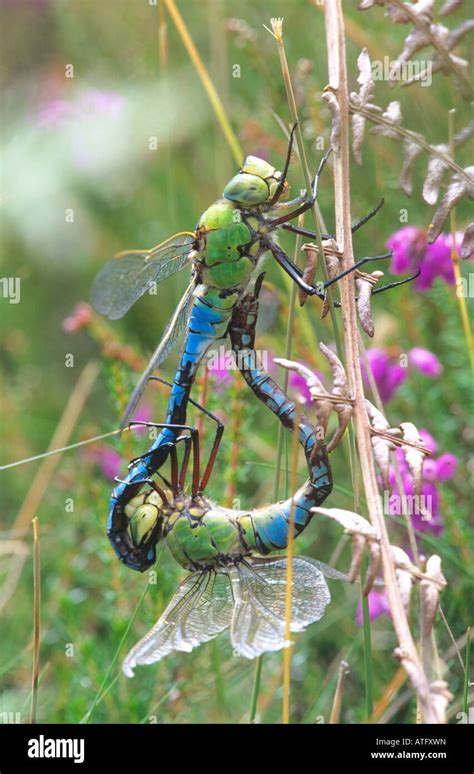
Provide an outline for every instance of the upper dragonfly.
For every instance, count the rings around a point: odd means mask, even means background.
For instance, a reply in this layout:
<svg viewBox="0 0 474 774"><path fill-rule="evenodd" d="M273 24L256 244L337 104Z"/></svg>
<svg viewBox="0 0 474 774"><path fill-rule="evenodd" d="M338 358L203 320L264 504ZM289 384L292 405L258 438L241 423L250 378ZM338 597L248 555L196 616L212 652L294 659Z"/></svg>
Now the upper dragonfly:
<svg viewBox="0 0 474 774"><path fill-rule="evenodd" d="M269 253L306 294L325 298L325 289L343 276L344 272L316 287L305 282L302 271L276 242L276 231L283 228L315 238L315 233L288 223L314 206L317 197L319 177L331 150L321 160L310 195L304 192L293 200L285 201L289 188L287 178L296 124L291 132L284 169L281 173L266 161L249 155L239 171L225 186L222 198L211 205L200 218L194 232L182 232L151 249L127 251L108 261L96 277L93 288L93 304L97 311L112 319L119 319L148 290L188 265L192 267L190 282L130 399L123 418L122 428L130 422L149 378L179 341L185 338L185 342L171 392L166 418L162 430L145 455L131 465L127 476L112 492L107 533L117 554L129 567L129 546L125 545L125 525L124 506L163 464L181 431L177 428L185 423L188 400L197 369L209 348L231 330L242 299L262 275L261 265L264 254ZM355 225L354 231L377 212L380 205ZM351 270L375 258L363 258L355 263Z"/></svg>

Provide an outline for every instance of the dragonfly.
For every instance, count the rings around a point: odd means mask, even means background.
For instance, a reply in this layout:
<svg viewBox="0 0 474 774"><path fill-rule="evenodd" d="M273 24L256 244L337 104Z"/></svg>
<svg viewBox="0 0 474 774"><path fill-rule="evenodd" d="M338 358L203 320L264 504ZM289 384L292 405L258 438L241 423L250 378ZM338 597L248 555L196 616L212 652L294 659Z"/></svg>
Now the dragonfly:
<svg viewBox="0 0 474 774"><path fill-rule="evenodd" d="M194 232L181 232L149 250L133 250L120 253L105 264L94 281L92 299L95 309L112 320L121 318L143 294L186 266L192 267L190 282L130 399L122 421L122 428L130 423L149 378L178 343L185 340L170 395L166 417L161 431L146 453L131 464L126 478L118 483L111 495L107 528L108 537L119 559L132 569L143 571L149 566L148 560L137 556L128 538L124 509L127 502L139 492L143 485L164 463L180 432L178 428L186 422L187 405L197 370L209 348L231 332L233 317L246 293L260 276L263 258L269 253L305 294L325 299L327 288L366 262L389 257L392 253L360 259L349 269L324 282L312 285L305 281L302 271L278 244L277 233L281 228L315 238L315 233L289 222L314 206L318 193L318 181L331 150L321 159L310 194L303 192L293 200L285 201L289 190L287 179L296 124L291 131L285 165L281 173L268 162L253 156L247 156L240 170L225 186L222 198L213 203L200 218ZM353 225L353 232L359 228L380 209L381 204ZM374 290L374 294L400 283L393 283ZM332 234L323 234L324 239L333 238Z"/></svg>
<svg viewBox="0 0 474 774"><path fill-rule="evenodd" d="M243 337L250 343L244 350L242 369L254 393L280 420L291 432L298 432L298 440L304 451L309 477L289 499L246 511L226 508L209 500L204 491L210 477L222 435L220 419L191 399L196 406L216 422L217 428L208 463L201 478L199 431L189 426L181 428L184 432L170 448L171 482L158 473L166 488L151 479L150 488L133 497L125 507L130 538L136 549L146 553L164 539L180 566L191 571L179 586L165 610L151 630L130 650L122 665L125 675L132 677L136 666L154 663L176 650L186 652L228 630L235 655L252 659L265 652L279 650L286 645L285 620L287 557L267 555L288 545L291 523L296 538L311 521L313 510L328 497L332 488L331 470L326 446L317 436L315 428L261 366L253 361L253 349L255 298L250 295L244 299L245 315L241 314L241 331L233 334L233 348L241 347ZM292 561L291 632L303 631L308 625L321 619L331 598L326 577L347 581L347 576L315 559L296 555ZM191 491L185 491L185 479L191 456L193 461ZM182 465L178 465L177 445L185 443ZM132 424L161 427L146 421Z"/></svg>

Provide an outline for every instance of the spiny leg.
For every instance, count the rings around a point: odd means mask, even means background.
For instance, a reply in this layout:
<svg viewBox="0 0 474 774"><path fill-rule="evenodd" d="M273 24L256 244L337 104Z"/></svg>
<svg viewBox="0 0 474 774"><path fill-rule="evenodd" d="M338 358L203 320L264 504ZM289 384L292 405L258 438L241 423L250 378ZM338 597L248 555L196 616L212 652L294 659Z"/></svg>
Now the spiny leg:
<svg viewBox="0 0 474 774"><path fill-rule="evenodd" d="M217 427L208 462L204 471L199 487L199 492L202 493L208 484L217 456L219 447L221 442L224 430L224 425L218 417L206 408L190 397L188 401L216 423ZM158 377L150 377L151 380L157 381L166 385L172 387L170 383Z"/></svg>
<svg viewBox="0 0 474 774"><path fill-rule="evenodd" d="M188 431L191 437L193 452L193 465L192 488L192 496L195 497L199 490L200 466L199 439L199 435L196 429L188 425L164 423L157 423L141 421L136 421L130 424L162 429L167 428L175 430ZM132 461L133 464L143 459L144 457L149 456L150 452L148 451L142 457L138 457ZM175 444L169 444L171 450Z"/></svg>
<svg viewBox="0 0 474 774"><path fill-rule="evenodd" d="M333 149L331 146L322 159L317 170L314 181L312 194L305 202L293 211L273 220L269 222L270 227L273 229L282 224L297 217L312 208L317 200L319 179L323 170L327 160Z"/></svg>
<svg viewBox="0 0 474 774"><path fill-rule="evenodd" d="M325 289L329 287L340 280L340 279L354 271L354 270L367 263L383 259L387 259L393 256L392 250L384 254L376 256L365 257L357 261L348 268L344 270L339 273L334 277L326 281L323 286Z"/></svg>
<svg viewBox="0 0 474 774"><path fill-rule="evenodd" d="M417 269L416 273L404 279L399 281L395 281L379 287L372 291L372 296L377 294L393 288L399 286L406 284L413 281L419 276L421 272L421 268Z"/></svg>
<svg viewBox="0 0 474 774"><path fill-rule="evenodd" d="M372 290L371 295L374 295L391 289L395 287L403 285L413 281L420 275L422 269L418 269L416 273L402 280L392 282ZM341 302L335 300L334 305L335 307L340 308L341 306ZM356 301L358 300L356 296Z"/></svg>
<svg viewBox="0 0 474 774"><path fill-rule="evenodd" d="M384 199L382 198L379 204L369 212L369 213L362 217L353 224L351 228L351 232L354 233L375 216L384 204ZM316 239L316 233L309 229L297 226L291 223L283 223L282 228L296 234L299 234L312 239ZM320 234L323 240L336 238L336 234Z"/></svg>
<svg viewBox="0 0 474 774"><path fill-rule="evenodd" d="M270 207L274 205L279 199L284 190L291 158L292 151L294 139L294 134L298 125L296 121L291 130L288 145L287 154L284 167L281 178L274 195L270 203Z"/></svg>
<svg viewBox="0 0 474 774"><path fill-rule="evenodd" d="M308 295L317 295L322 299L326 298L322 289L307 283L302 277L302 271L291 259L277 243L269 239L267 240L262 239L261 244L265 246L270 251L277 262L296 284L300 288Z"/></svg>

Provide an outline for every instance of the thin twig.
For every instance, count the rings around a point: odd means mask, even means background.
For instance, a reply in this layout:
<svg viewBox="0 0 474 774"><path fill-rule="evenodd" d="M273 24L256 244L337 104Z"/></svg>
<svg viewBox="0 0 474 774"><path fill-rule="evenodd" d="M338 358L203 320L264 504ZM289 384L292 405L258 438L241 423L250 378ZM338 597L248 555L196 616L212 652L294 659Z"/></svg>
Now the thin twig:
<svg viewBox="0 0 474 774"><path fill-rule="evenodd" d="M439 716L430 691L429 683L422 669L401 598L391 557L389 540L378 489L365 402L358 344L357 321L353 276L349 274L340 283L341 287L344 339L347 369L351 394L355 396L354 418L359 456L370 519L380 536L383 571L393 622L399 643L398 655L409 676L422 704L425 723L438 723L444 721ZM349 268L353 262L350 203L349 164L349 106L343 17L341 0L333 0L325 5L325 16L328 53L329 87L338 100L340 136L340 152L335 157L334 170L337 243L343 254L343 269Z"/></svg>
<svg viewBox="0 0 474 774"><path fill-rule="evenodd" d="M282 720L283 724L289 724L290 681L291 675L291 616L293 573L295 504L294 497L297 486L297 475L299 444L299 427L301 415L301 402L296 403L291 453L291 485L292 497L288 528L287 561L285 606L285 641L283 675L283 707Z"/></svg>
<svg viewBox="0 0 474 774"><path fill-rule="evenodd" d="M168 11L170 14L186 49L197 71L203 85L206 91L210 102L230 149L237 164L242 163L243 153L241 147L227 117L226 113L219 96L198 52L181 15L173 0L164 0Z"/></svg>
<svg viewBox="0 0 474 774"><path fill-rule="evenodd" d="M38 519L36 516L32 521L33 525L34 547L34 625L33 648L32 690L31 695L30 725L36 723L38 685L39 667L40 622L40 605L41 597L39 543L39 524Z"/></svg>
<svg viewBox="0 0 474 774"><path fill-rule="evenodd" d="M329 724L338 724L340 720L341 709L346 677L348 673L348 663L345 661L341 661L339 665L338 678L332 707L329 720Z"/></svg>
<svg viewBox="0 0 474 774"><path fill-rule="evenodd" d="M444 47L437 36L431 31L431 25L426 23L418 14L414 12L409 3L403 2L400 0L390 0L391 4L398 8L402 13L406 15L417 28L422 31L431 44L438 52L447 66L451 69L453 73L462 85L468 97L472 99L474 95L474 90L470 82L463 71L451 56L449 50Z"/></svg>
<svg viewBox="0 0 474 774"><path fill-rule="evenodd" d="M383 117L382 115L366 107L358 106L350 100L349 107L351 113L357 113L373 123L385 126L405 139L419 146L430 155L438 159L445 165L449 167L467 183L472 185L472 177L447 154L441 151L429 143L419 134Z"/></svg>

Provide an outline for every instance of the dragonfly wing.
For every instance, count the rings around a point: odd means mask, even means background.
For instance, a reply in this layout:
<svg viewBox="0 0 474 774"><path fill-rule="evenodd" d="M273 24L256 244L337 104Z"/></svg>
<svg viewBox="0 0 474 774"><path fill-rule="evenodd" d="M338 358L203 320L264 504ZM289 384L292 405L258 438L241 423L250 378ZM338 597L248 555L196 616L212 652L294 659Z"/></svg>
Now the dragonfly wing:
<svg viewBox="0 0 474 774"><path fill-rule="evenodd" d="M95 310L112 320L120 319L142 295L156 284L171 276L183 268L188 262L195 236L187 232L172 237L149 251L129 251L120 253L105 264L95 278L92 289L92 302Z"/></svg>
<svg viewBox="0 0 474 774"><path fill-rule="evenodd" d="M241 564L237 569L239 576L237 600L231 624L231 639L236 654L252 659L265 652L279 650L285 646L285 617L287 560L285 556L266 559L252 559L250 569ZM291 631L300 631L323 616L327 605L330 601L330 593L323 574L319 568L312 560L298 556L293 558L293 570Z"/></svg>
<svg viewBox="0 0 474 774"><path fill-rule="evenodd" d="M179 343L183 338L187 330L193 302L193 293L195 286L194 279L189 285L171 318L157 347L153 353L147 366L140 378L129 400L121 424L122 429L131 421L146 386L148 380L153 373Z"/></svg>
<svg viewBox="0 0 474 774"><path fill-rule="evenodd" d="M190 651L196 646L213 638L230 625L234 602L230 580L225 572L192 573L181 583L164 612L155 625L130 651L123 662L122 668L127 677L132 677L135 666L155 663L173 651Z"/></svg>

